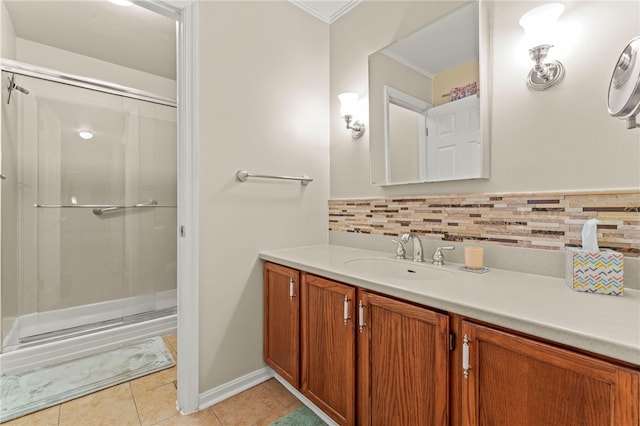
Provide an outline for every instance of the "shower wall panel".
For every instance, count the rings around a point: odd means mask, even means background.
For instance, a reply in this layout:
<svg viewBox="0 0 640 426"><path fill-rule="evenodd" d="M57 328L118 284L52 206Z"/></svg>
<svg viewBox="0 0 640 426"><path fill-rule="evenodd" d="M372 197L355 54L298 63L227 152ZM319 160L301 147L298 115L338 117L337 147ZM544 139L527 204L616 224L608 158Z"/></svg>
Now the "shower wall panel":
<svg viewBox="0 0 640 426"><path fill-rule="evenodd" d="M18 254L16 248L18 244L18 187L15 183L18 175L18 137L17 133L18 119L18 101L7 106L7 91L2 90L2 148L1 152L2 172L6 179L0 185L1 244L0 249L1 258L0 265L1 276L0 313L2 320L2 339L4 339L13 325L18 315ZM2 84L7 81L8 75L2 72Z"/></svg>
<svg viewBox="0 0 640 426"><path fill-rule="evenodd" d="M125 100L126 108L135 119L131 120L129 139L138 141L138 145L127 153L127 172L135 176L126 180L127 197L136 202L154 200L160 205L176 205L177 187L175 110L161 105ZM142 209L134 214L129 214L125 217L126 243L128 256L125 260L125 269L130 285L130 293L135 296L160 291L176 289L175 278L177 274L176 208L155 208L153 209Z"/></svg>

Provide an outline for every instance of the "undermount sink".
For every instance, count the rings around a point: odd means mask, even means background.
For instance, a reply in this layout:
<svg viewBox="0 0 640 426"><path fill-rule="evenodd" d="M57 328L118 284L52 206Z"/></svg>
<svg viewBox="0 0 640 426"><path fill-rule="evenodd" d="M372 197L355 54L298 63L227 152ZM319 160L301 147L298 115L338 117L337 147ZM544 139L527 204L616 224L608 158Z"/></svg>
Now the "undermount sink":
<svg viewBox="0 0 640 426"><path fill-rule="evenodd" d="M451 279L455 276L454 272L426 263L419 263L408 260L404 260L383 258L357 258L348 260L344 262L345 267L351 272L358 275L374 278L382 278L400 280L443 281Z"/></svg>

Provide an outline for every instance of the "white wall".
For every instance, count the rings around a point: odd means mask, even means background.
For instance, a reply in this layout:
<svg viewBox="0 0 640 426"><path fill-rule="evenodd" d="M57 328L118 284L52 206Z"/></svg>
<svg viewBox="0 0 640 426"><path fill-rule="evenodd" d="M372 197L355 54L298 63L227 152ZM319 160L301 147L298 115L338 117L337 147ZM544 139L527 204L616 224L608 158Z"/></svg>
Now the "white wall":
<svg viewBox="0 0 640 426"><path fill-rule="evenodd" d="M264 366L262 356L262 269L258 256L259 250L327 242L329 171L328 121L329 59L328 26L287 2L200 2L199 60L200 122L199 134L200 320L200 391L209 390ZM310 176L315 180L304 188L297 182L272 181L255 179L242 183L235 181L235 174L240 168L256 173Z"/></svg>
<svg viewBox="0 0 640 426"><path fill-rule="evenodd" d="M363 95L367 93L367 55L415 30L458 3L446 1L434 2L386 2L364 2L331 26L331 198L366 197L431 193L509 192L627 188L640 188L640 130L627 131L622 121L609 117L606 108L607 91L611 73L619 55L628 41L640 33L640 4L636 1L566 2L566 9L559 21L570 33L559 41L553 51L566 66L566 77L560 85L543 92L533 92L526 87L525 77L532 64L522 43L523 30L518 24L518 17L541 2L490 2L493 7L493 40L490 49L493 53L493 65L490 76L493 87L493 98L491 150L491 178L487 181L469 181L407 185L390 188L371 187L369 183L368 132L359 140L353 141L340 120L337 94L344 91L356 91Z"/></svg>

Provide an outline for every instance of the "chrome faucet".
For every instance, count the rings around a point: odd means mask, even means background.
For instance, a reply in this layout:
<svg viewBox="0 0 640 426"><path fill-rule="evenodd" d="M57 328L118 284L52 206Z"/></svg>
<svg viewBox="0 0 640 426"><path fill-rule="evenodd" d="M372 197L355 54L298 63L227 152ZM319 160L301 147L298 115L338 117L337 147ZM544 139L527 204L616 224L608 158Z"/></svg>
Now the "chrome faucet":
<svg viewBox="0 0 640 426"><path fill-rule="evenodd" d="M392 242L397 244L396 251L396 258L399 259L405 259L405 250L403 245L404 243L403 241L399 241L394 239L392 239Z"/></svg>
<svg viewBox="0 0 640 426"><path fill-rule="evenodd" d="M432 257L432 261L433 265L440 266L441 266L445 263L444 261L445 259L442 250L454 250L456 246L440 246L442 247L437 247Z"/></svg>
<svg viewBox="0 0 640 426"><path fill-rule="evenodd" d="M414 233L406 233L402 235L401 240L404 244L411 238L413 242L413 262L424 262L423 253L423 248L420 240L418 236Z"/></svg>

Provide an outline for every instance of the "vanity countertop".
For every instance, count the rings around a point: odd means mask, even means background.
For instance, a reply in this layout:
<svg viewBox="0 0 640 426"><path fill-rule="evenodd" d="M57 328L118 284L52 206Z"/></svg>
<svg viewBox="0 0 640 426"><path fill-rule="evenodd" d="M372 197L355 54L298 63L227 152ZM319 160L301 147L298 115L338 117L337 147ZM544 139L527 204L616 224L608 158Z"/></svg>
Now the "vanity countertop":
<svg viewBox="0 0 640 426"><path fill-rule="evenodd" d="M333 245L317 245L275 250L265 250L260 253L261 259L403 299L434 308L458 314L624 361L640 366L640 290L625 289L624 296L601 295L574 291L565 284L564 279L497 269L491 269L488 273L480 274L459 271L460 264L448 263L439 268L456 272L456 279L444 281L390 280L383 278L370 278L354 274L345 265L346 261L357 258L382 258L393 259L395 254Z"/></svg>

